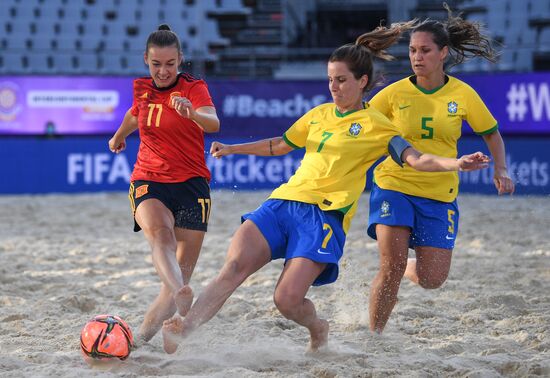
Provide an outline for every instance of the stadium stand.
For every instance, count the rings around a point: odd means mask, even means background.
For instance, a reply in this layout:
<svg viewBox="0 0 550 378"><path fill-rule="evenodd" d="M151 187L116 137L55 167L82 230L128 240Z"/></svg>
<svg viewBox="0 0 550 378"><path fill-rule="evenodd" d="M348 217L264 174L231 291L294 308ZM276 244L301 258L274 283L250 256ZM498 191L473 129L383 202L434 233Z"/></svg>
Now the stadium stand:
<svg viewBox="0 0 550 378"><path fill-rule="evenodd" d="M160 23L168 23L180 37L186 60L191 61L191 71L213 77L245 77L286 78L295 77L297 72L307 73L308 77L325 77L323 65L333 47L352 41L358 34L379 25L382 19L387 23L413 17L442 19L447 16L439 0L338 0L157 0L3 0L0 15L0 74L49 74L78 75L82 74L139 75L146 73L141 56L146 38ZM450 6L463 12L466 18L485 24L492 36L503 45L503 53L500 61L496 66L480 60L473 60L457 68L469 72L550 70L550 0L447 0ZM392 73L408 72L407 59L401 59L384 67ZM393 53L403 58L407 56L407 43L394 47Z"/></svg>

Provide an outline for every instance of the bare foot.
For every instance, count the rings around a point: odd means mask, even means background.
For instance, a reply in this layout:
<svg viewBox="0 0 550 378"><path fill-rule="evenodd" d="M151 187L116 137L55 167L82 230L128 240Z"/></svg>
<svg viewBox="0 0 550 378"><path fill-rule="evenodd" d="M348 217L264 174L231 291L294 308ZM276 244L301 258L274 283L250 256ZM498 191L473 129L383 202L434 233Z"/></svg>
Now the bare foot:
<svg viewBox="0 0 550 378"><path fill-rule="evenodd" d="M188 312L191 307L193 299L193 292L190 286L185 285L174 295L174 299L178 310L178 312L181 316L185 316Z"/></svg>
<svg viewBox="0 0 550 378"><path fill-rule="evenodd" d="M323 347L327 346L328 342L329 322L323 319L320 319L318 324L315 328L315 330L310 330L310 343L305 353L309 355L315 354Z"/></svg>
<svg viewBox="0 0 550 378"><path fill-rule="evenodd" d="M183 332L183 319L177 316L172 318L164 321L162 329L163 343L163 347L166 353L171 354L175 353L179 344L182 339L181 335Z"/></svg>

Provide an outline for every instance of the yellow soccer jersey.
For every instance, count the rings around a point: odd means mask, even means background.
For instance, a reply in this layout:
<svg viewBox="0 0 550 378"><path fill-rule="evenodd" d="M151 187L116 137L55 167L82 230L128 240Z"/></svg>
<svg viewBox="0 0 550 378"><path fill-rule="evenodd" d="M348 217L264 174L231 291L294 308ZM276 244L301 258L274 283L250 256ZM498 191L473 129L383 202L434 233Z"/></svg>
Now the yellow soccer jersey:
<svg viewBox="0 0 550 378"><path fill-rule="evenodd" d="M458 79L449 76L445 85L431 91L427 91L415 85L409 77L392 84L382 90L370 101L370 105L386 115L399 130L404 138L416 149L422 152L453 158L457 158L457 142L460 137L463 120L467 121L475 133L481 135L493 132L498 128L498 124L474 89ZM445 202L452 202L458 194L458 172L419 172L406 165L402 169L391 159L386 159L375 169L374 178L377 185L384 189L398 191L406 194L423 197Z"/></svg>
<svg viewBox="0 0 550 378"><path fill-rule="evenodd" d="M392 137L401 133L378 111L368 106L364 109L344 114L339 113L332 102L318 106L304 115L289 128L283 136L287 144L294 148L305 148L305 154L300 166L288 182L273 191L270 198L299 201L318 205L322 210L338 210L344 213L344 231L347 232L361 194L364 189L367 171L379 158L388 154L388 144Z"/></svg>

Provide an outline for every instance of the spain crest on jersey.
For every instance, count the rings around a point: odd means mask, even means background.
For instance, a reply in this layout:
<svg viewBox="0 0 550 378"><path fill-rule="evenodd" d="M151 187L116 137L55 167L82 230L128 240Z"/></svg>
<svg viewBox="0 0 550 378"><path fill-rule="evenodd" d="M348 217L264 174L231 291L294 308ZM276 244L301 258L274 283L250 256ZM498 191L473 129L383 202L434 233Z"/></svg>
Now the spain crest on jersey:
<svg viewBox="0 0 550 378"><path fill-rule="evenodd" d="M458 108L458 104L454 101L452 101L448 103L448 112L452 114L458 113L457 112Z"/></svg>
<svg viewBox="0 0 550 378"><path fill-rule="evenodd" d="M358 123L352 123L349 129L349 133L353 136L357 136L360 132L362 128L362 126Z"/></svg>

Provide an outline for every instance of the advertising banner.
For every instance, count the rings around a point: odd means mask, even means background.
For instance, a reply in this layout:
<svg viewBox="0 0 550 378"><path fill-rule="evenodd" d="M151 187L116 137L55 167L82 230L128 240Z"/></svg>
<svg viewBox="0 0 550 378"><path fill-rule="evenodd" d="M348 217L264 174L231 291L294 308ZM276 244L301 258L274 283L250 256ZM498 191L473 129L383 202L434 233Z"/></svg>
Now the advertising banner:
<svg viewBox="0 0 550 378"><path fill-rule="evenodd" d="M0 158L3 163L0 167L0 194L43 193L61 192L66 193L109 191L127 191L129 183L129 179L135 160L140 139L133 137L127 139L127 150L119 154L114 154L109 151L107 145L108 137L68 137L52 139L4 137L0 139ZM211 188L216 189L243 190L272 189L287 181L299 165L303 154L303 150L297 150L288 155L273 157L264 157L241 155L235 155L217 159L207 154L206 158L207 164L212 173ZM550 142L550 138L510 138L506 140L507 164L517 186L516 194L550 194L550 155L547 148ZM460 173L461 181L460 192L496 194L492 179L492 168L486 170ZM459 146L459 154L470 153L479 150L488 152L481 137L464 137ZM229 138L223 141L227 143L250 142L248 138ZM208 139L206 145L208 149L212 139Z"/></svg>
<svg viewBox="0 0 550 378"><path fill-rule="evenodd" d="M0 135L50 135L54 134L69 135L112 134L119 125L124 115L132 103L132 78L106 77L0 77Z"/></svg>
<svg viewBox="0 0 550 378"><path fill-rule="evenodd" d="M132 102L132 78L110 77L0 77L0 135L93 135L114 133ZM327 81L223 81L207 80L222 126L218 137L261 138L280 135L303 114L313 107L331 100ZM472 86L480 95L499 123L503 135L521 135L550 134L550 73L522 74L463 75L457 76ZM470 128L466 126L462 129L465 134L471 134Z"/></svg>

